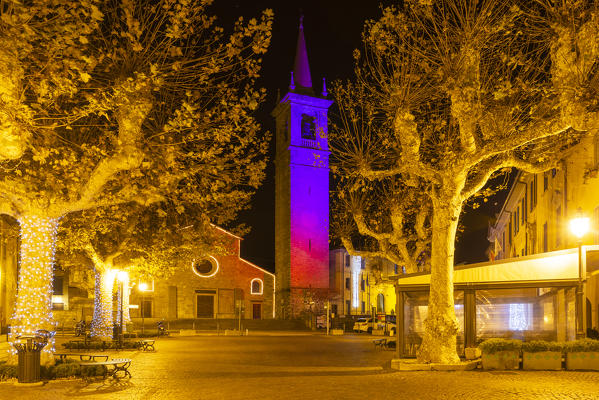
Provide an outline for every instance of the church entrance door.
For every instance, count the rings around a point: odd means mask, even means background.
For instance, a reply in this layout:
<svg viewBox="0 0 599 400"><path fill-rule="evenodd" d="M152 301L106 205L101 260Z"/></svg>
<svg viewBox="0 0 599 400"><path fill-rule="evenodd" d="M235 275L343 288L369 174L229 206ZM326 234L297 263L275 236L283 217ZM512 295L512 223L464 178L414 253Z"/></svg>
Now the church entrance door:
<svg viewBox="0 0 599 400"><path fill-rule="evenodd" d="M214 295L197 295L197 318L214 318Z"/></svg>
<svg viewBox="0 0 599 400"><path fill-rule="evenodd" d="M261 319L261 303L253 303L252 306L252 313L253 319Z"/></svg>

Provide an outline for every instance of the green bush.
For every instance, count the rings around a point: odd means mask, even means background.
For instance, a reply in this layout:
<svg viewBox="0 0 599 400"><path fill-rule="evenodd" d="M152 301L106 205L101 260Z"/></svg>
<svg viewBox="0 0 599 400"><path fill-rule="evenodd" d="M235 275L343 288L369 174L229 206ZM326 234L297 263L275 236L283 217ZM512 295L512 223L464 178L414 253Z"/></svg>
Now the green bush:
<svg viewBox="0 0 599 400"><path fill-rule="evenodd" d="M563 348L564 348L564 344L559 342L551 342L540 340L533 341L525 342L522 345L522 351L530 353L541 352L549 352L547 351L556 352L562 352Z"/></svg>
<svg viewBox="0 0 599 400"><path fill-rule="evenodd" d="M118 342L112 341L100 341L92 340L85 343L74 341L66 342L61 345L66 349L94 350L117 349L118 347ZM128 349L135 349L139 347L139 341L135 340L127 340L123 342L123 348Z"/></svg>
<svg viewBox="0 0 599 400"><path fill-rule="evenodd" d="M0 380L5 380L18 377L17 376L17 366L15 365L7 365L3 363L4 364L0 364Z"/></svg>
<svg viewBox="0 0 599 400"><path fill-rule="evenodd" d="M565 343L564 348L565 352L599 352L599 340L595 340L586 338L570 342Z"/></svg>
<svg viewBox="0 0 599 400"><path fill-rule="evenodd" d="M522 346L522 341L513 339L492 338L484 341L478 345L478 346L484 354L493 354L497 352L504 351L519 351Z"/></svg>

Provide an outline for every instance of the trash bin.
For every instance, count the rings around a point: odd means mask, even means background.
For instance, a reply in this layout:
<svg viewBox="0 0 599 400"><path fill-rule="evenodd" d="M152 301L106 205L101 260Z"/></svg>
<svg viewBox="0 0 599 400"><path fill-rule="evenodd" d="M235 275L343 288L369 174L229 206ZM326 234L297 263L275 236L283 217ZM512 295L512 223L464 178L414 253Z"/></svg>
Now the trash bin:
<svg viewBox="0 0 599 400"><path fill-rule="evenodd" d="M24 335L16 337L17 341L13 345L17 351L18 357L18 366L17 370L19 383L34 383L40 381L40 356L41 350L46 346L48 339L47 335Z"/></svg>

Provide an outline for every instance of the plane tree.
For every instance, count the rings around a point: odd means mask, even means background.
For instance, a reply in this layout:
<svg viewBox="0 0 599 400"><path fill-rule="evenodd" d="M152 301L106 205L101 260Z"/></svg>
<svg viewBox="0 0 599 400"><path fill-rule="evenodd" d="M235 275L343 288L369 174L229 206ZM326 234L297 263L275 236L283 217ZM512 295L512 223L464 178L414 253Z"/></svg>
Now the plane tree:
<svg viewBox="0 0 599 400"><path fill-rule="evenodd" d="M385 8L380 19L366 22L363 37L363 51L356 51L355 81L345 88L367 96L357 95L354 103L340 104L340 113L363 122L344 125L342 135L348 143L333 151L356 180L379 182L391 180L397 184L417 189L426 196L431 208L431 276L428 316L424 322L425 332L417 357L421 362L455 363L459 361L456 349L457 320L454 312L453 273L455 239L460 213L466 201L481 190L496 171L512 167L531 172L539 172L555 166L563 151L577 142L580 136L597 129L599 122L597 111L599 16L593 2L540 0L529 3L515 1L473 0L414 1L394 7ZM363 140L365 126L376 140ZM338 91L337 100L343 100L343 93ZM352 109L361 110L352 117Z"/></svg>
<svg viewBox="0 0 599 400"><path fill-rule="evenodd" d="M167 201L171 192L183 189L179 213L201 196L231 204L231 208L214 219L229 219L248 204L250 196L263 179L268 135L262 133L252 114L265 97L265 91L256 86L262 56L269 46L272 12L268 9L259 18L239 19L228 34L217 25L216 18L208 13L211 1L163 0L148 2L139 0L105 1L86 0L81 2L32 0L25 2L4 2L0 10L0 32L4 37L15 36L13 52L10 43L2 43L3 73L8 74L0 97L3 102L12 102L0 117L1 128L14 133L24 147L0 163L0 212L16 219L20 226L20 271L11 338L40 329L52 329L51 288L56 235L60 219L71 213L133 202L146 206L158 201Z"/></svg>

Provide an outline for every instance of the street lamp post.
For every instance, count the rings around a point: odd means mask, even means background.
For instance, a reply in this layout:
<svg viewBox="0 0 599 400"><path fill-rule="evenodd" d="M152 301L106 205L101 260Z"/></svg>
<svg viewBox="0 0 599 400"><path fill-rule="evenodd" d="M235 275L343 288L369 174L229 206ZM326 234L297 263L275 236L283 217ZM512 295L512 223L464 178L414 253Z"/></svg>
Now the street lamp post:
<svg viewBox="0 0 599 400"><path fill-rule="evenodd" d="M140 309L142 321L142 327L141 331L143 337L144 331L144 292L148 289L148 285L144 282L140 282L138 286L138 289L141 293L141 305Z"/></svg>
<svg viewBox="0 0 599 400"><path fill-rule="evenodd" d="M119 303L119 328L118 333L119 331L118 337L119 347L122 348L124 339L123 330L123 322L124 324L123 315L123 310L124 286L124 282L128 280L128 275L126 271L118 271L117 278L119 282L119 290L120 294Z"/></svg>
<svg viewBox="0 0 599 400"><path fill-rule="evenodd" d="M584 338L586 335L584 329L584 304L583 275L582 244L582 239L589 230L590 226L590 222L589 218L583 216L581 209L579 208L577 213L577 217L570 221L570 230L578 240L578 281L576 289L576 339Z"/></svg>

